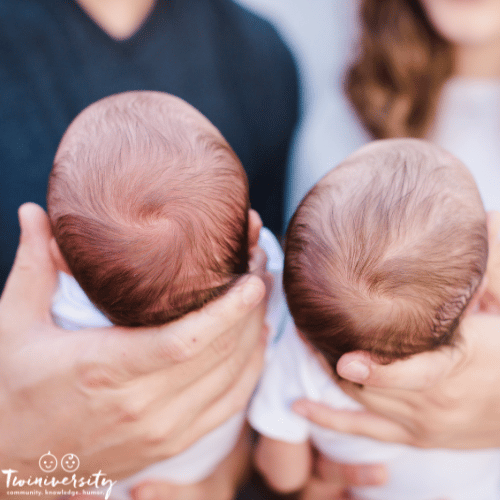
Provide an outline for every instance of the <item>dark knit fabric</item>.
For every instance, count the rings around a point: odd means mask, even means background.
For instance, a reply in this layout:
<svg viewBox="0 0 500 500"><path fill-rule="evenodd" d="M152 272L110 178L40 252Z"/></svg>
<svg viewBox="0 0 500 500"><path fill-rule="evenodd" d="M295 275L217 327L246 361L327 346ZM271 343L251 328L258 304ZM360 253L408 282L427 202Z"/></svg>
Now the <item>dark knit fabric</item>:
<svg viewBox="0 0 500 500"><path fill-rule="evenodd" d="M0 0L0 163L2 179L0 186L0 290L11 267L18 241L17 207L24 202L32 201L44 206L48 174L59 140L72 119L87 105L107 95L128 90L160 90L180 96L200 110L218 127L239 156L249 176L252 206L260 213L265 225L278 234L281 230L286 157L298 111L298 94L296 68L291 55L271 25L228 0L158 0L153 11L139 31L126 41L116 41L103 32L72 0Z"/></svg>

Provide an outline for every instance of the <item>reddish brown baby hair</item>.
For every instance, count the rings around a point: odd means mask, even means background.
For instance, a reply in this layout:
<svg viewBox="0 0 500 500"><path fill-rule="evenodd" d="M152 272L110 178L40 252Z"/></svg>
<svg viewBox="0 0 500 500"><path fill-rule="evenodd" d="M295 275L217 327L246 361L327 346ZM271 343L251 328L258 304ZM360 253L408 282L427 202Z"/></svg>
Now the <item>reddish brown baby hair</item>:
<svg viewBox="0 0 500 500"><path fill-rule="evenodd" d="M248 269L248 217L249 203L247 178L240 161L217 129L199 112L181 99L159 92L128 92L105 98L91 105L76 117L66 132L58 148L49 181L48 210L53 232L62 254L74 276L93 303L116 324L133 326L163 324L202 306L228 289Z"/></svg>
<svg viewBox="0 0 500 500"><path fill-rule="evenodd" d="M394 139L374 142L356 152L328 174L307 194L291 220L286 237L284 285L289 307L299 330L315 348L321 352L334 370L341 354L357 350L369 351L382 362L388 362L445 345L453 345L459 337L458 323L462 313L481 282L487 259L487 233L484 209L472 176L460 162L442 149L418 139Z"/></svg>

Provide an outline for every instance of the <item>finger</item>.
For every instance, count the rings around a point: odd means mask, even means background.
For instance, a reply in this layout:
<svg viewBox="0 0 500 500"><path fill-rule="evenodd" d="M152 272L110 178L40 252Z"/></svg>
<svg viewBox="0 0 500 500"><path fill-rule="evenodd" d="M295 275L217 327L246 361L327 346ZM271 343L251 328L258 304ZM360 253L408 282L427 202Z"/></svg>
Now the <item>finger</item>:
<svg viewBox="0 0 500 500"><path fill-rule="evenodd" d="M96 346L85 354L89 362L97 366L108 366L114 373L113 378L118 382L131 380L142 374L147 374L175 364L186 362L195 358L226 333L236 336L241 334L246 322L265 295L265 286L262 280L256 276L246 275L223 296L200 309L189 314L176 321L160 327L123 328L115 327L106 329L106 335L102 335L103 330L85 330L87 345ZM226 356L228 352L213 352L214 363L219 362ZM88 342L95 336L95 342Z"/></svg>
<svg viewBox="0 0 500 500"><path fill-rule="evenodd" d="M335 482L329 482L313 477L308 482L302 491L299 496L299 500L347 500L349 497L342 484Z"/></svg>
<svg viewBox="0 0 500 500"><path fill-rule="evenodd" d="M234 378L234 383L214 402L206 409L204 415L200 416L198 420L202 423L198 432L202 434L216 427L222 423L224 419L224 414L234 414L245 409L258 382L264 366L265 350L266 347L264 343L260 343L253 352L247 364L241 372L239 376Z"/></svg>
<svg viewBox="0 0 500 500"><path fill-rule="evenodd" d="M234 377L231 385L227 388L227 380L225 388L216 398L206 397L198 403L191 413L197 415L193 421L181 420L182 428L173 429L170 433L176 437L176 442L171 441L168 445L174 448L174 452L184 449L206 434L222 424L232 416L243 410L247 405L260 377L264 362L265 341L263 339L253 351L245 367L241 369L239 376ZM178 411L185 411L177 414L186 414L185 405L189 403L193 406L194 396L198 401L205 390L207 394L212 394L215 386L213 385L217 378L205 377L193 388L192 393L180 406ZM160 414L159 419L150 425L162 428L165 424L165 420Z"/></svg>
<svg viewBox="0 0 500 500"><path fill-rule="evenodd" d="M32 203L28 203L21 206L19 210L19 218L21 230L21 236L14 263L2 295L1 308L9 313L4 315L6 321L14 321L14 332L22 329L36 321L48 321L50 317L50 308L52 296L56 285L57 276L55 267L52 261L49 248L50 248L51 230L47 216L41 207Z"/></svg>
<svg viewBox="0 0 500 500"><path fill-rule="evenodd" d="M298 400L293 405L293 410L319 426L325 427L339 432L352 434L363 436L382 441L411 444L412 436L402 425L367 411L359 411L337 410L331 408L325 405L307 400Z"/></svg>
<svg viewBox="0 0 500 500"><path fill-rule="evenodd" d="M382 464L344 464L331 461L324 456L320 454L317 460L316 466L317 474L323 479L332 481L336 480L349 487L376 486L382 485L386 483L388 479L388 475L386 467Z"/></svg>
<svg viewBox="0 0 500 500"><path fill-rule="evenodd" d="M411 421L417 406L416 402L424 399L421 392L402 389L392 389L362 386L341 379L338 383L339 387L349 396L361 404L369 411L371 411L381 416L391 418L401 424L406 425Z"/></svg>
<svg viewBox="0 0 500 500"><path fill-rule="evenodd" d="M233 327L257 306L265 296L265 285L261 279L253 275L246 275L222 297L208 304L200 310L189 314L175 322L160 328L158 339L160 354L160 361L166 358L177 361L184 361L197 355L205 349L222 334Z"/></svg>
<svg viewBox="0 0 500 500"><path fill-rule="evenodd" d="M350 352L342 356L337 364L337 372L343 378L350 381L373 387L410 389L411 390L421 390L432 387L441 379L452 371L455 366L463 359L463 353L459 349L443 348L435 351L421 353L404 360L398 360L388 364L382 365L373 360L368 352L360 351Z"/></svg>
<svg viewBox="0 0 500 500"><path fill-rule="evenodd" d="M183 493L187 500L189 496L189 492L184 488L184 492L181 486L162 481L145 481L132 488L129 492L132 500L176 500L180 498L179 494Z"/></svg>
<svg viewBox="0 0 500 500"><path fill-rule="evenodd" d="M137 382L127 384L125 390L114 394L119 397L116 403L125 421L137 422L146 416L149 420L142 425L148 435L151 431L161 438L162 434L167 434L172 443L210 404L218 399L235 384L239 377L247 373L249 378L247 390L245 384L237 394L239 403L235 403L233 413L244 407L260 375L266 346L266 327L259 338L241 338L235 352L222 363L213 364L210 356L205 360L205 351L201 360L196 359L173 367L140 377ZM98 387L120 387L112 373L101 368L90 369L84 380L86 390L92 390ZM215 411L214 420L220 424L229 411L221 402ZM209 423L210 429L218 425ZM167 430L165 422L170 423ZM204 366L211 366L205 371Z"/></svg>

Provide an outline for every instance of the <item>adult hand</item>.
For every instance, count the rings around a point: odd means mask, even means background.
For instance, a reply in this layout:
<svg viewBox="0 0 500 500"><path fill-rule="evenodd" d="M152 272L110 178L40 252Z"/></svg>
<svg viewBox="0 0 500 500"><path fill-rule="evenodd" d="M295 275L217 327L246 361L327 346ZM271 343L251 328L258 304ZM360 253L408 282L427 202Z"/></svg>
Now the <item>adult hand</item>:
<svg viewBox="0 0 500 500"><path fill-rule="evenodd" d="M337 365L338 374L346 380L341 383L342 388L365 406L368 410L359 412L339 411L304 400L295 403L294 409L317 424L343 432L361 435L384 441L399 442L421 447L469 448L499 447L500 441L500 316L495 314L476 313L465 316L461 323L463 341L458 348L443 348L437 351L424 353L386 365L377 364L368 353L360 351L344 354ZM487 273L488 289L493 299L497 300L500 296L500 243L498 236L500 225L500 214L495 212L489 216L490 254Z"/></svg>
<svg viewBox="0 0 500 500"><path fill-rule="evenodd" d="M51 297L56 285L56 272L49 253L50 229L45 212L35 204L25 204L20 209L21 238L15 262L0 301L0 469L17 469L19 477L40 476L39 458L49 451L58 458L70 452L80 458L80 474L102 471L113 481L134 473L150 464L178 453L245 406L260 374L265 344L263 324L265 311L265 287L258 275L245 276L223 297L167 326L135 329L114 327L71 332L55 327L50 316ZM6 488L5 481L0 478L0 497Z"/></svg>

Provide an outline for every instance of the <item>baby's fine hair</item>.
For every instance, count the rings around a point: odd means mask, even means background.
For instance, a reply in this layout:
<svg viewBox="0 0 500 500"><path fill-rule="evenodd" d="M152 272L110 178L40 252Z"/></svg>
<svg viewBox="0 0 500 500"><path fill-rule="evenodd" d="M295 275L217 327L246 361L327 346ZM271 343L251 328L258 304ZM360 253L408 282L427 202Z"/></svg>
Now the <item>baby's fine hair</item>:
<svg viewBox="0 0 500 500"><path fill-rule="evenodd" d="M115 324L132 326L163 324L196 309L225 292L248 268L248 217L249 203L247 178L239 159L217 129L197 110L179 98L164 93L139 91L113 95L91 105L79 114L68 128L58 148L49 181L47 200L49 216L56 241L72 273L92 302Z"/></svg>
<svg viewBox="0 0 500 500"><path fill-rule="evenodd" d="M357 350L369 351L382 362L388 362L445 345L453 345L459 338L459 318L482 280L488 255L486 219L481 199L473 178L464 165L447 152L425 141L414 139L391 139L374 142L360 149L331 171L307 194L291 220L286 237L284 285L289 307L299 330L315 348L321 352L335 372L337 362L342 354Z"/></svg>

